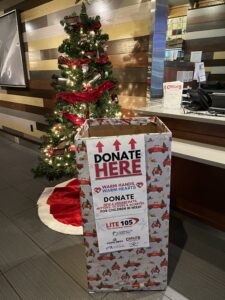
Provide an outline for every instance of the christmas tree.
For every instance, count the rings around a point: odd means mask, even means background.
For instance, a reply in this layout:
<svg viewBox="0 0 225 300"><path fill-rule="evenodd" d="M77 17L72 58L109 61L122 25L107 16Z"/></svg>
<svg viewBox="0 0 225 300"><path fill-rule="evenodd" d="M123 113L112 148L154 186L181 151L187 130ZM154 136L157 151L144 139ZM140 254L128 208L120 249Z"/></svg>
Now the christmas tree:
<svg viewBox="0 0 225 300"><path fill-rule="evenodd" d="M107 54L107 42L109 38L107 34L102 34L101 29L100 16L90 17L87 14L85 5L83 2L80 15L74 13L66 17L60 22L68 36L59 47L57 51L61 54L58 58L58 65L61 75L59 76L53 75L53 80L52 85L56 91L53 101L55 101L55 108L53 113L46 118L49 124L49 130L43 140L43 144L41 150L40 162L36 169L33 170L35 177L46 176L49 180L58 179L65 176L70 178L75 176L77 172L77 167L75 161L76 150L74 144L74 137L79 128L87 118L98 118L119 117L121 113L116 92L116 81L113 77L112 72L112 65Z"/></svg>

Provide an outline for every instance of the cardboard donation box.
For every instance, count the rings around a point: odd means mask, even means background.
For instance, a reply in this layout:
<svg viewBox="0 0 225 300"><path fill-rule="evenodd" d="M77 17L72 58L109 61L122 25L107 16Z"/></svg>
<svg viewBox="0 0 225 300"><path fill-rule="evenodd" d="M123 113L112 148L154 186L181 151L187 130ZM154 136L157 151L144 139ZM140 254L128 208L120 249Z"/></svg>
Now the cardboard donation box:
<svg viewBox="0 0 225 300"><path fill-rule="evenodd" d="M90 292L109 291L150 290L161 290L166 288L167 282L168 249L169 206L171 155L171 131L156 117L143 117L139 118L119 119L95 119L86 121L75 138L77 153L77 166L79 170L80 194L84 232L84 244L87 263L88 285Z"/></svg>

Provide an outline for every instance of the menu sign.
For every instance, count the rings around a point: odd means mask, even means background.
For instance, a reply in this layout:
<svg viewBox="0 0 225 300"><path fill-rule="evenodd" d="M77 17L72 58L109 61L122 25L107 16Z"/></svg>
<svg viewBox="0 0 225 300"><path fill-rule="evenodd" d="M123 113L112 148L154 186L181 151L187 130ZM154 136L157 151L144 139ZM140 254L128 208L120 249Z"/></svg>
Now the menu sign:
<svg viewBox="0 0 225 300"><path fill-rule="evenodd" d="M100 253L149 246L147 204L146 171L144 134L132 136L108 137L99 139L95 138L87 140L87 148L93 198L98 240Z"/></svg>

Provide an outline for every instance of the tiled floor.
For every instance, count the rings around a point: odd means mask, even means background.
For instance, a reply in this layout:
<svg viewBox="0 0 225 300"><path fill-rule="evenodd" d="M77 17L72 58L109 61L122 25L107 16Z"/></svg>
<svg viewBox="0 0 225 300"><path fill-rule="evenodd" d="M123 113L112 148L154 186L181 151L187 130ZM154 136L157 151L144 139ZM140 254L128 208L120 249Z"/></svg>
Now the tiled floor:
<svg viewBox="0 0 225 300"><path fill-rule="evenodd" d="M125 299L180 300L184 299L205 300L225 300L225 234L177 213L173 213L171 219L169 273L169 286L165 292L153 292L93 294L88 295L85 268L85 260L82 245L82 237L64 235L50 230L40 222L37 216L36 203L39 195L48 183L42 179L34 180L30 171L37 160L37 152L10 142L0 136L0 300L22 299L31 300L74 300L93 299L116 300Z"/></svg>

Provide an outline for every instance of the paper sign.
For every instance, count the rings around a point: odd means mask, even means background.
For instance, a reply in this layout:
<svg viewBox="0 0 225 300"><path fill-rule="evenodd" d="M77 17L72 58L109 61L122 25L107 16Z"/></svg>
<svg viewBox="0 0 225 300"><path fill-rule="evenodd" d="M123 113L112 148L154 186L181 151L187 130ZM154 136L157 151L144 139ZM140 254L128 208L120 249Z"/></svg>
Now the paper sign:
<svg viewBox="0 0 225 300"><path fill-rule="evenodd" d="M148 223L145 217L141 214L136 214L132 215L113 218L105 219L101 219L96 221L98 240L99 249L100 253L116 251L124 249L128 249L140 247L148 247L149 245Z"/></svg>
<svg viewBox="0 0 225 300"><path fill-rule="evenodd" d="M191 53L190 62L192 62L196 63L201 62L202 56L202 51L192 51Z"/></svg>
<svg viewBox="0 0 225 300"><path fill-rule="evenodd" d="M181 105L182 96L183 88L183 82L177 81L173 82L167 82L163 84L164 91L164 95L163 102L165 108L175 108L179 109Z"/></svg>
<svg viewBox="0 0 225 300"><path fill-rule="evenodd" d="M104 252L113 250L106 250L109 245L107 244L112 237L107 241L104 236L108 231L105 225L109 222L114 222L115 218L132 216L133 218L137 213L142 215L141 221L135 225L135 230L140 231L140 240L145 246L149 244L149 240L148 236L144 237L142 233L142 225L144 222L148 231L147 200L146 174L145 147L144 135L129 136L109 137L98 139L96 138L87 140L87 149L93 199L95 217L97 228L100 230L98 234L98 241ZM125 243L126 239L120 243L121 249L128 249L138 247L133 244ZM117 231L124 231L121 226ZM114 247L115 251L119 249Z"/></svg>
<svg viewBox="0 0 225 300"><path fill-rule="evenodd" d="M198 81L196 82L204 82L206 81L206 77L204 63L202 62L200 63L195 63L195 66L194 79Z"/></svg>

